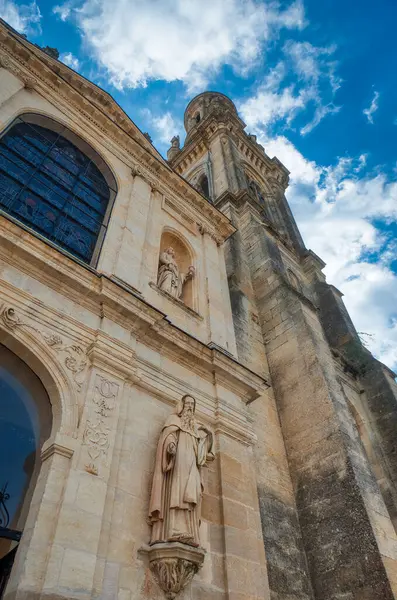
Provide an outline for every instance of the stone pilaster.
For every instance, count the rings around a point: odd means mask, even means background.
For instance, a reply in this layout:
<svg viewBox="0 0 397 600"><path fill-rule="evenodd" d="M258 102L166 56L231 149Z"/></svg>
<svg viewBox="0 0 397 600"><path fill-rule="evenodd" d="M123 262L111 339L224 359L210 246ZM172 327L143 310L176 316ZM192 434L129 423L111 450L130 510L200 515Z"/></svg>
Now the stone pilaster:
<svg viewBox="0 0 397 600"><path fill-rule="evenodd" d="M249 408L253 418L253 427L258 439L255 445L255 456L256 478L263 537L265 548L269 586L273 597L279 600L292 598L302 600L309 600L313 599L297 511L277 408L272 389L259 399ZM239 212L231 203L224 209L238 230L226 244L226 259L228 271L230 295L233 309L233 319L240 362L244 362L257 371L268 370L263 338L257 306L251 281L250 262L253 256L248 254L252 241L249 227L243 225L250 222L250 211L248 205ZM275 247L272 256L282 270L282 261ZM256 248L252 250L257 255Z"/></svg>

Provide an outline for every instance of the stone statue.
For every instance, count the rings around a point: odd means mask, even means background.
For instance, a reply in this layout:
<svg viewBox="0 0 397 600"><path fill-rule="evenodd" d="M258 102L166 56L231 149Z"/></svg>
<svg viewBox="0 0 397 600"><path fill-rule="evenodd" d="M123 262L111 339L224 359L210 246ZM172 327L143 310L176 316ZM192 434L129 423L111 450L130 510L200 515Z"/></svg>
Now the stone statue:
<svg viewBox="0 0 397 600"><path fill-rule="evenodd" d="M149 519L152 526L151 545L161 542L179 542L195 547L200 547L199 532L201 501L203 487L201 477L201 467L214 459L212 433L202 425L198 425L194 417L196 400L192 397L186 394L177 405L175 413L167 419L162 430L158 444L149 511Z"/></svg>
<svg viewBox="0 0 397 600"><path fill-rule="evenodd" d="M169 149L167 151L167 158L168 160L172 160L176 155L180 153L181 149L180 148L180 140L179 136L174 136L171 141L171 145Z"/></svg>
<svg viewBox="0 0 397 600"><path fill-rule="evenodd" d="M180 299L182 296L184 283L195 276L195 270L193 266L190 266L186 274L181 274L175 258L175 254L172 247L168 247L160 254L157 284L158 288L166 292L175 298Z"/></svg>
<svg viewBox="0 0 397 600"><path fill-rule="evenodd" d="M180 139L179 135L175 136L171 139L171 147L175 149L180 150Z"/></svg>

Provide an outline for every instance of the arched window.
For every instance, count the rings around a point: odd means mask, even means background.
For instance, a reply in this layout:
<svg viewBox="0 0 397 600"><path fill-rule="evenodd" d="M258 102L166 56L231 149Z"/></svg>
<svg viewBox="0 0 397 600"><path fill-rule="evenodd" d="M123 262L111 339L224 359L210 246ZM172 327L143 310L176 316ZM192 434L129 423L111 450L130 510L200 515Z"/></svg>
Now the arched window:
<svg viewBox="0 0 397 600"><path fill-rule="evenodd" d="M254 181L251 180L249 183L249 188L256 200L263 206L265 205L265 200L262 193L260 186Z"/></svg>
<svg viewBox="0 0 397 600"><path fill-rule="evenodd" d="M52 411L48 396L40 380L23 361L5 347L0 344L0 598L5 587L11 568L20 534L24 528L30 504L41 464L41 449L44 442L49 438L52 424Z"/></svg>
<svg viewBox="0 0 397 600"><path fill-rule="evenodd" d="M209 185L208 178L204 173L199 179L197 186L199 190L205 197L209 199L210 198Z"/></svg>
<svg viewBox="0 0 397 600"><path fill-rule="evenodd" d="M115 180L106 164L90 146L65 127L48 118L32 114L25 114L18 118L0 139L0 208L35 231L85 262L92 263L96 260L105 232L116 190Z"/></svg>

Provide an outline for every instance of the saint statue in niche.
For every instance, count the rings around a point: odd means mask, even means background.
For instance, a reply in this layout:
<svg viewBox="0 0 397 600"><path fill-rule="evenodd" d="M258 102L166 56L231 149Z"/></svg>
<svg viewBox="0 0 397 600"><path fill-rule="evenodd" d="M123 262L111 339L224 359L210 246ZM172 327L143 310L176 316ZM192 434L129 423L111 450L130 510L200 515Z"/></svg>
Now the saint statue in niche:
<svg viewBox="0 0 397 600"><path fill-rule="evenodd" d="M190 266L186 274L182 274L175 259L175 253L173 247L168 247L160 254L157 284L158 288L166 292L175 298L181 299L184 285L187 281L195 276L195 270L193 266Z"/></svg>
<svg viewBox="0 0 397 600"><path fill-rule="evenodd" d="M200 547L199 531L202 491L201 468L215 458L213 452L213 435L206 427L197 423L195 419L196 400L192 397L186 394L177 405L175 413L169 416L163 427L158 444L149 511L149 519L152 525L151 545L161 542L179 542L196 547Z"/></svg>

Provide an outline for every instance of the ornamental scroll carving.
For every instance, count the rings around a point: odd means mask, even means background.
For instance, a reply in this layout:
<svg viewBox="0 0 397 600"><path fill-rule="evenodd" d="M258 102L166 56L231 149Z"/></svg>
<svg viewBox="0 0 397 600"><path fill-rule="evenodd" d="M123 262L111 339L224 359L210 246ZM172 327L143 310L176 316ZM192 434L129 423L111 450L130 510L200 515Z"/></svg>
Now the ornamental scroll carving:
<svg viewBox="0 0 397 600"><path fill-rule="evenodd" d="M10 71L24 83L25 87L29 89L33 89L37 85L37 81L35 78L28 75L15 65L13 61L7 56L3 54L0 54L0 66Z"/></svg>
<svg viewBox="0 0 397 600"><path fill-rule="evenodd" d="M90 417L87 421L85 430L83 436L83 442L87 447L87 451L90 461L85 467L86 471L94 475L98 475L98 465L99 461L107 456L110 444L109 440L110 428L108 424L108 419L115 407L119 386L114 382L109 381L101 375L97 375L95 381L92 402L94 406Z"/></svg>
<svg viewBox="0 0 397 600"><path fill-rule="evenodd" d="M22 320L16 313L14 308L10 307L2 307L0 310L0 319L7 328L12 331L19 328L26 329L36 332L46 344L50 348L55 351L58 355L63 356L63 364L72 374L73 379L77 387L80 392L85 378L80 376L86 368L88 363L86 353L81 346L74 344L66 344L58 334L50 333L46 333L34 326Z"/></svg>
<svg viewBox="0 0 397 600"><path fill-rule="evenodd" d="M217 246L221 246L223 242L222 238L214 233L214 232L207 228L201 224L198 224L198 229L201 234L202 235L207 234L210 238L214 240L217 245Z"/></svg>
<svg viewBox="0 0 397 600"><path fill-rule="evenodd" d="M156 579L168 599L173 599L191 580L203 563L205 552L200 546L200 536L199 532L203 486L200 470L215 458L213 451L213 435L204 425L197 423L195 418L196 400L187 394L181 399L176 408L175 413L169 416L164 425L158 443L149 510L149 521L152 527L150 546L148 551L150 567Z"/></svg>

